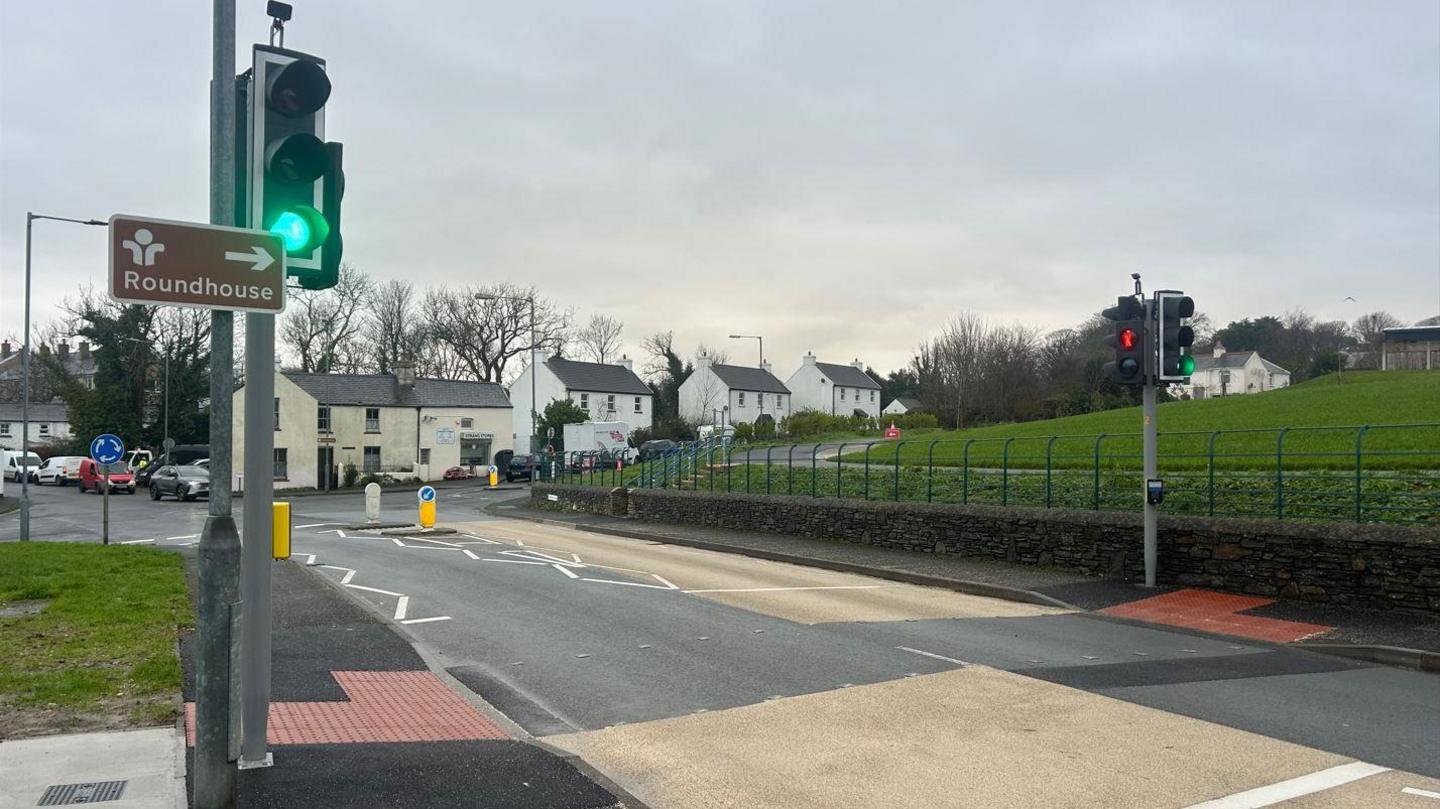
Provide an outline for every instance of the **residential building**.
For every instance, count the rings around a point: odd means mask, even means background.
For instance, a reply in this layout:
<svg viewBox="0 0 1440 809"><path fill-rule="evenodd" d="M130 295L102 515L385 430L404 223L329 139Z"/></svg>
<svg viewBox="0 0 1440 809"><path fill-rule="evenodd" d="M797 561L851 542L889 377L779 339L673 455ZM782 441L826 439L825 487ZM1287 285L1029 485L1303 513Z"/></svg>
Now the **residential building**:
<svg viewBox="0 0 1440 809"><path fill-rule="evenodd" d="M60 392L48 372L52 359L56 360L68 375L90 389L94 388L97 365L88 341L82 340L74 352L66 341L52 348L48 345L39 345L31 367L31 387L30 398L32 402L47 402L58 399ZM15 347L8 340L0 342L0 402L20 402L22 398L23 347Z"/></svg>
<svg viewBox="0 0 1440 809"><path fill-rule="evenodd" d="M461 466L482 470L493 462L497 452L513 449L511 405L503 387L497 383L415 378L413 366L400 364L391 375L320 374L284 371L275 372L274 423L274 476L277 488L321 486L330 474L342 475L345 467L353 464L360 472L382 472L427 480L440 479L448 467ZM243 472L244 442L243 385L236 389L233 409L236 473Z"/></svg>
<svg viewBox="0 0 1440 809"><path fill-rule="evenodd" d="M1184 389L1192 398L1197 399L1256 393L1286 387L1290 384L1291 375L1289 371L1263 358L1256 351L1227 351L1221 342L1217 339L1210 355L1194 355L1195 369L1190 378L1189 386Z"/></svg>
<svg viewBox="0 0 1440 809"><path fill-rule="evenodd" d="M778 422L791 413L791 391L773 375L770 363L764 363L758 368L717 364L707 355L696 359L694 371L679 388L679 410L682 418L692 423L711 424L754 423L763 416Z"/></svg>
<svg viewBox="0 0 1440 809"><path fill-rule="evenodd" d="M649 386L634 373L632 360L623 357L615 364L583 362L554 356L541 363L535 382L535 397L541 403L537 410L542 412L551 401L569 399L590 414L593 421L618 421L627 424L632 430L651 427L653 422L653 393ZM514 405L512 435L516 447L525 447L531 428L531 370L528 366L510 386L510 398Z"/></svg>
<svg viewBox="0 0 1440 809"><path fill-rule="evenodd" d="M807 353L802 359L802 364L784 384L792 393L794 410L813 410L832 415L861 415L874 418L879 416L881 409L880 397L881 385L865 373L865 364L858 360L846 365L818 362L813 353Z"/></svg>
<svg viewBox="0 0 1440 809"><path fill-rule="evenodd" d="M1407 327L1399 327L1384 330L1380 370L1440 370L1440 325L1418 325Z"/></svg>
<svg viewBox="0 0 1440 809"><path fill-rule="evenodd" d="M60 402L32 403L28 407L29 429L29 444L32 449L69 441L72 437L66 404ZM0 449L11 450L21 450L24 434L22 416L22 404L18 402L2 402L0 406Z"/></svg>
<svg viewBox="0 0 1440 809"><path fill-rule="evenodd" d="M923 405L918 398L902 396L891 401L882 409L882 413L890 415L901 415L923 409Z"/></svg>

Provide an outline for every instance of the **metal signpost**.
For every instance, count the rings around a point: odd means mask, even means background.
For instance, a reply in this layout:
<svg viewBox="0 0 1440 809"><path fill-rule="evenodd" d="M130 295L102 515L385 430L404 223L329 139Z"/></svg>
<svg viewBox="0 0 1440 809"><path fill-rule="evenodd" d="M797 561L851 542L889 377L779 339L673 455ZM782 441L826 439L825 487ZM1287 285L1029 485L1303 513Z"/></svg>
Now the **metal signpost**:
<svg viewBox="0 0 1440 809"><path fill-rule="evenodd" d="M102 509L102 544L109 545L109 526L110 466L123 458L125 449L123 441L117 436L107 433L95 437L90 444L90 456L101 468L103 476Z"/></svg>

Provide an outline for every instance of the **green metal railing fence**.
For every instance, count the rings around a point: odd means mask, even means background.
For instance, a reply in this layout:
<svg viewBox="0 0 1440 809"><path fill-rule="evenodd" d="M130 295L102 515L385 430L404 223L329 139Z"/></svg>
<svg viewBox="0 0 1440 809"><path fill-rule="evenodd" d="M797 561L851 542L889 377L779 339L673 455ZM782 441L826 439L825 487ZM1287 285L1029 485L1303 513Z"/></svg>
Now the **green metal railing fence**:
<svg viewBox="0 0 1440 809"><path fill-rule="evenodd" d="M913 502L968 503L1093 510L1138 510L1142 501L1141 433L956 439L934 439L765 446L685 445L665 456L626 468L590 468L556 474L557 481L584 484ZM1162 513L1306 520L1440 524L1440 423L1253 429L1160 433L1159 472L1167 491Z"/></svg>

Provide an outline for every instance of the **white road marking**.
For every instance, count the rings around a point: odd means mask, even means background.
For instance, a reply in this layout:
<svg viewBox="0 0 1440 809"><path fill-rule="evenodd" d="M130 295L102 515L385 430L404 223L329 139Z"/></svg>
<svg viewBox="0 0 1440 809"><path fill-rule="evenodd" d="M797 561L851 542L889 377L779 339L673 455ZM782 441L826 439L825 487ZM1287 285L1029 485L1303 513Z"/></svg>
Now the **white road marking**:
<svg viewBox="0 0 1440 809"><path fill-rule="evenodd" d="M330 569L345 571L349 571L353 572L353 569L347 568L345 567L326 564L319 565L319 566Z"/></svg>
<svg viewBox="0 0 1440 809"><path fill-rule="evenodd" d="M398 599L394 615L394 620L403 621L406 617L408 610L409 597L401 595Z"/></svg>
<svg viewBox="0 0 1440 809"><path fill-rule="evenodd" d="M1303 776L1193 805L1185 809L1258 809L1330 789L1391 770L1385 767L1358 761L1323 770Z"/></svg>
<svg viewBox="0 0 1440 809"><path fill-rule="evenodd" d="M669 589L674 590L678 590L678 587L666 579L657 574L651 574L653 578L659 581Z"/></svg>
<svg viewBox="0 0 1440 809"><path fill-rule="evenodd" d="M933 653L908 647L898 646L897 649L939 660L965 666L969 666L969 662Z"/></svg>
<svg viewBox="0 0 1440 809"><path fill-rule="evenodd" d="M166 539L167 541L176 540L181 540L196 539L200 535L196 534L194 535L188 535L167 537Z"/></svg>
<svg viewBox="0 0 1440 809"><path fill-rule="evenodd" d="M544 562L520 560L514 559L502 559L486 558L481 561L529 565L547 566Z"/></svg>
<svg viewBox="0 0 1440 809"><path fill-rule="evenodd" d="M436 616L424 618L411 619L400 621L403 624L408 625L451 620L451 616Z"/></svg>
<svg viewBox="0 0 1440 809"><path fill-rule="evenodd" d="M1409 787L1404 787L1401 791L1406 794L1435 799L1440 799L1440 792L1437 792Z"/></svg>
<svg viewBox="0 0 1440 809"><path fill-rule="evenodd" d="M340 538L349 538L347 534L342 530L337 529L334 533Z"/></svg>
<svg viewBox="0 0 1440 809"><path fill-rule="evenodd" d="M462 546L453 543L430 539L422 537L407 536L406 539L431 543L445 546L451 548L458 548Z"/></svg>
<svg viewBox="0 0 1440 809"><path fill-rule="evenodd" d="M581 580L589 582L610 584L626 586L631 586L652 589L670 590L674 588L650 584L634 582L588 578L582 578Z"/></svg>
<svg viewBox="0 0 1440 809"><path fill-rule="evenodd" d="M481 537L468 534L461 534L461 536L487 544L497 545L502 543L498 541Z"/></svg>
<svg viewBox="0 0 1440 809"><path fill-rule="evenodd" d="M306 562L307 566L314 566L316 563L316 554L297 554L297 556L302 556L306 557Z"/></svg>
<svg viewBox="0 0 1440 809"><path fill-rule="evenodd" d="M342 578L340 582L343 585L349 585L356 573L356 571L350 569Z"/></svg>
<svg viewBox="0 0 1440 809"><path fill-rule="evenodd" d="M118 544L124 544L128 545L133 544L137 544L154 543L156 540L152 538L150 539L144 539L123 541Z"/></svg>
<svg viewBox="0 0 1440 809"><path fill-rule="evenodd" d="M345 586L370 592L396 597L402 597L402 594L377 588L352 584L347 584Z"/></svg>
<svg viewBox="0 0 1440 809"><path fill-rule="evenodd" d="M391 540L396 546L401 547L406 547L400 539L391 537Z"/></svg>
<svg viewBox="0 0 1440 809"><path fill-rule="evenodd" d="M298 525L294 527L297 529L305 529L329 525L335 525L335 523L322 522L321 523L317 523Z"/></svg>
<svg viewBox="0 0 1440 809"><path fill-rule="evenodd" d="M686 593L728 593L751 592L771 592L817 590L875 589L898 586L899 585L837 585L833 586L805 586L783 587L737 588L694 589L682 591Z"/></svg>
<svg viewBox="0 0 1440 809"><path fill-rule="evenodd" d="M572 579L576 579L581 578L576 574L563 565L559 564L553 564L550 566Z"/></svg>
<svg viewBox="0 0 1440 809"><path fill-rule="evenodd" d="M463 553L473 560L479 560L479 557L471 551L467 549L462 549Z"/></svg>

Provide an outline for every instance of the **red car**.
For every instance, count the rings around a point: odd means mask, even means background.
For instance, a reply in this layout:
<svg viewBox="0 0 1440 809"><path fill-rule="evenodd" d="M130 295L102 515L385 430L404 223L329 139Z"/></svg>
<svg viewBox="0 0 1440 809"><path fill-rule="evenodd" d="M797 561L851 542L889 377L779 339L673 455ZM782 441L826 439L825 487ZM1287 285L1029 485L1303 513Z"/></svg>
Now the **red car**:
<svg viewBox="0 0 1440 809"><path fill-rule="evenodd" d="M448 468L445 472L443 476L445 480L462 480L471 478L473 476L463 467L456 466Z"/></svg>
<svg viewBox="0 0 1440 809"><path fill-rule="evenodd" d="M81 462L77 480L79 487L78 491L82 494L92 489L99 494L106 485L105 474L106 468L91 458L84 458ZM127 463L118 461L108 465L110 491L134 494L136 490L136 478Z"/></svg>

